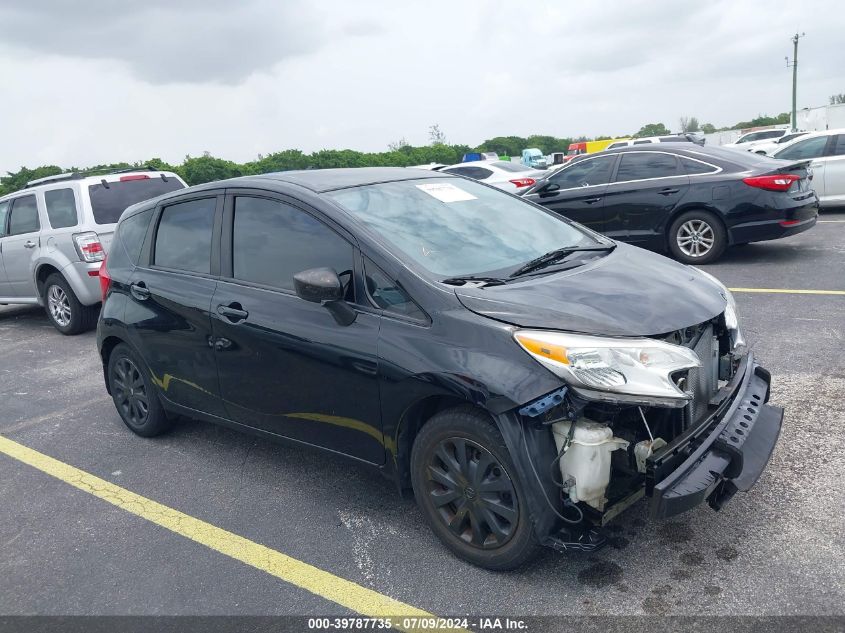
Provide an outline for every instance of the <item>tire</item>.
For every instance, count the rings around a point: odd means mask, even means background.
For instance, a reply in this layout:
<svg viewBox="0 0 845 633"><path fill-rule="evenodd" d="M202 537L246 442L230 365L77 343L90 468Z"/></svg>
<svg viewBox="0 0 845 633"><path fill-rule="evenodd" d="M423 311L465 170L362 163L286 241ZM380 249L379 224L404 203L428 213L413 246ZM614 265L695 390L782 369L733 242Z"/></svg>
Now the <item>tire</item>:
<svg viewBox="0 0 845 633"><path fill-rule="evenodd" d="M45 282L43 296L45 310L50 321L59 332L65 335L75 335L93 329L96 325L99 314L99 305L87 306L81 304L67 281L59 274L51 274Z"/></svg>
<svg viewBox="0 0 845 633"><path fill-rule="evenodd" d="M456 556L480 567L500 571L518 568L533 559L540 550L532 525L522 482L519 478L501 434L486 414L469 407L461 407L436 414L425 424L415 440L411 456L411 475L415 498L433 532Z"/></svg>
<svg viewBox="0 0 845 633"><path fill-rule="evenodd" d="M136 434L143 437L154 437L169 430L173 423L167 416L159 400L157 392L144 363L128 345L121 343L113 349L109 358L107 373L111 395L119 415L128 428Z"/></svg>
<svg viewBox="0 0 845 633"><path fill-rule="evenodd" d="M711 263L720 257L728 245L727 234L723 224L717 216L709 212L701 210L693 210L681 214L672 223L668 232L668 246L671 253L674 258L684 263L697 265Z"/></svg>

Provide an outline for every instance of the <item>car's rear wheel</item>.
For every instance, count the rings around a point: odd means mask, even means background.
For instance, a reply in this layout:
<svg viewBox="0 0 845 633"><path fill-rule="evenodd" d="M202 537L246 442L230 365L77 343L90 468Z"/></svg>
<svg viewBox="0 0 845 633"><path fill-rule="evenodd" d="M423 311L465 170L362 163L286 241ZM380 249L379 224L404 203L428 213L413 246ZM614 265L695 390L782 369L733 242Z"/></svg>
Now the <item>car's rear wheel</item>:
<svg viewBox="0 0 845 633"><path fill-rule="evenodd" d="M48 317L56 329L64 335L75 335L95 328L99 312L99 305L87 306L81 304L67 281L60 274L54 274L49 276L45 282L43 300Z"/></svg>
<svg viewBox="0 0 845 633"><path fill-rule="evenodd" d="M671 224L668 236L669 248L673 256L679 261L689 264L706 264L714 261L720 257L727 246L727 234L721 221L711 212L694 210L683 213Z"/></svg>
<svg viewBox="0 0 845 633"><path fill-rule="evenodd" d="M140 436L151 437L158 435L170 429L172 425L159 401L158 396L143 363L128 345L121 343L113 349L109 358L107 373L112 397L120 417L129 429Z"/></svg>
<svg viewBox="0 0 845 633"><path fill-rule="evenodd" d="M412 481L416 499L434 533L457 556L473 564L493 570L505 570L519 567L533 558L539 549L530 519L523 487L499 431L484 413L468 407L441 412L426 423L415 440L411 457Z"/></svg>

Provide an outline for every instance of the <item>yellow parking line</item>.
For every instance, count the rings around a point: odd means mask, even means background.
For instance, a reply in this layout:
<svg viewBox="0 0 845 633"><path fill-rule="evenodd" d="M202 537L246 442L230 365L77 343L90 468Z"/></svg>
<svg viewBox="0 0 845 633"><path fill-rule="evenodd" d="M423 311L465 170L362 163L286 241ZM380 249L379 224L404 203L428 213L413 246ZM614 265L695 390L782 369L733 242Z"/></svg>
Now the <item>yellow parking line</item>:
<svg viewBox="0 0 845 633"><path fill-rule="evenodd" d="M434 618L431 614L291 557L238 535L139 495L4 437L0 436L0 452L126 511L218 552L367 617L376 618L391 618L393 627L400 630L413 630L401 626L400 618Z"/></svg>
<svg viewBox="0 0 845 633"><path fill-rule="evenodd" d="M803 289L790 289L768 288L729 288L730 292L749 293L763 293L819 295L841 295L845 296L845 290L825 290Z"/></svg>

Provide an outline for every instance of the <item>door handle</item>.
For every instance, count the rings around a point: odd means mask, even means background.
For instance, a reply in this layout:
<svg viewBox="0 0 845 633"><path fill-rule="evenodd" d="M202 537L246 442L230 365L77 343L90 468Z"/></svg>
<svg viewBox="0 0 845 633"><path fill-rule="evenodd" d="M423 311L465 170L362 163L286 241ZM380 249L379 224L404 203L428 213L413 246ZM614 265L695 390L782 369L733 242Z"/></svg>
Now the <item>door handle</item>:
<svg viewBox="0 0 845 633"><path fill-rule="evenodd" d="M681 190L677 188L665 188L659 191L660 194L665 196L677 193Z"/></svg>
<svg viewBox="0 0 845 633"><path fill-rule="evenodd" d="M29 240L23 244L24 248L31 249L36 247L36 243L30 240Z"/></svg>
<svg viewBox="0 0 845 633"><path fill-rule="evenodd" d="M248 317L249 313L242 308L241 304L237 302L234 302L227 305L221 304L217 306L217 312L232 323L237 323L244 320Z"/></svg>
<svg viewBox="0 0 845 633"><path fill-rule="evenodd" d="M583 200L587 204L594 204L600 202L602 199L602 197L597 197L593 198Z"/></svg>
<svg viewBox="0 0 845 633"><path fill-rule="evenodd" d="M143 281L139 281L141 282L134 283L130 285L130 292L134 298L142 301L148 299L152 294Z"/></svg>

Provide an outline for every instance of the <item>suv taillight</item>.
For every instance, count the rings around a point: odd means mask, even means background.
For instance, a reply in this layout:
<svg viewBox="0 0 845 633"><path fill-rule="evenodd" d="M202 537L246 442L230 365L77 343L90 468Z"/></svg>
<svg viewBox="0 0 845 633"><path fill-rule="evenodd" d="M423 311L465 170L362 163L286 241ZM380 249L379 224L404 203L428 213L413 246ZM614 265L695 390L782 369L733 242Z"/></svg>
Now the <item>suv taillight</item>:
<svg viewBox="0 0 845 633"><path fill-rule="evenodd" d="M111 278L107 269L107 260L104 255L99 271L99 279L101 290L102 299L104 302L105 299L111 284Z"/></svg>
<svg viewBox="0 0 845 633"><path fill-rule="evenodd" d="M525 178L512 179L509 181L518 188L520 188L534 185L536 181L532 178L525 177Z"/></svg>
<svg viewBox="0 0 845 633"><path fill-rule="evenodd" d="M73 241L78 254L82 261L88 263L92 263L105 260L105 252L98 236L96 232L86 232L73 235Z"/></svg>
<svg viewBox="0 0 845 633"><path fill-rule="evenodd" d="M794 182L801 180L800 175L790 174L776 174L772 175L768 175L744 178L743 182L748 185L753 187L771 191L788 191Z"/></svg>

